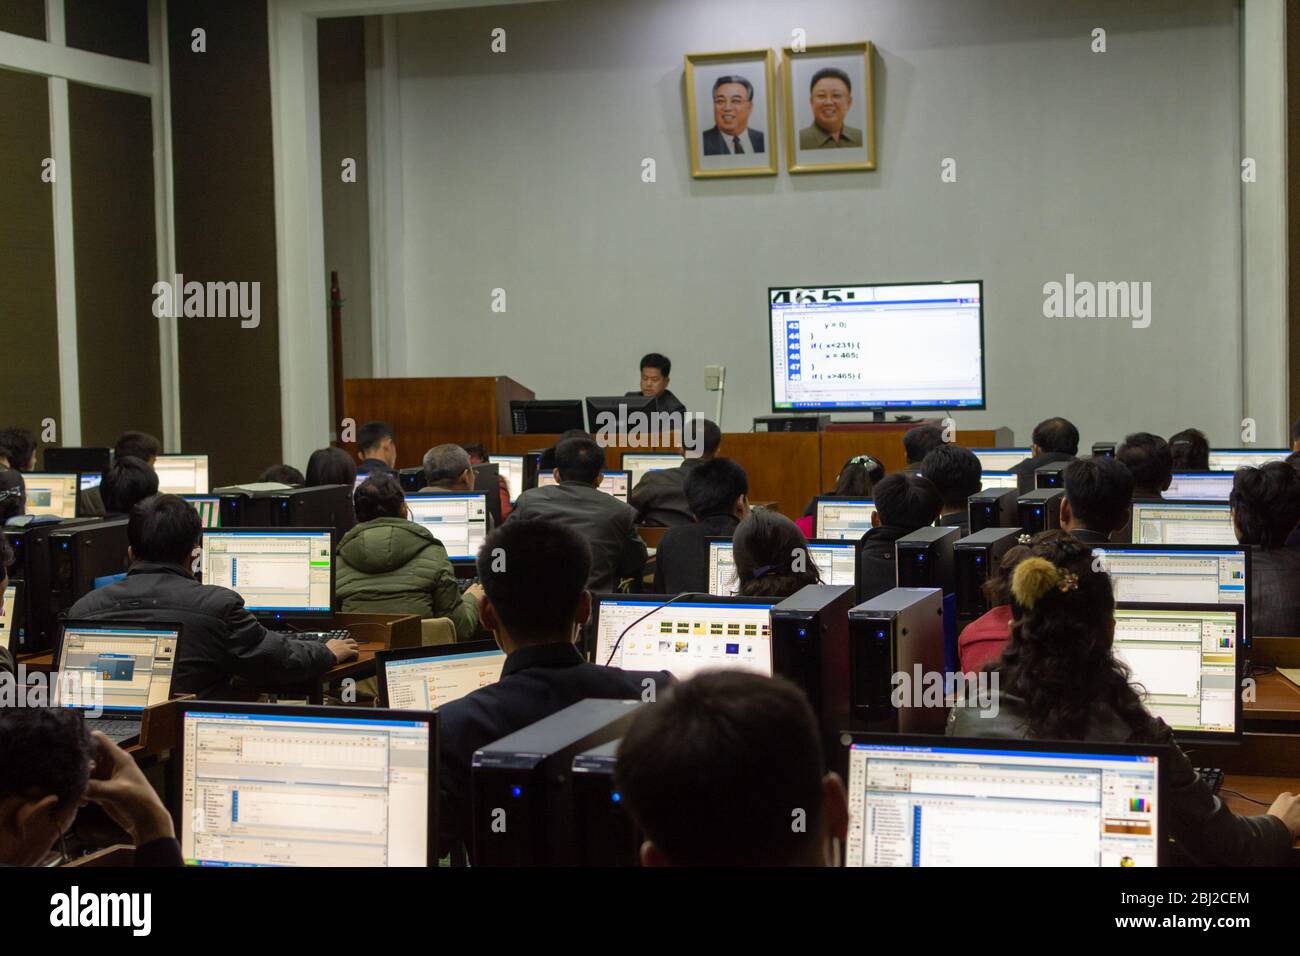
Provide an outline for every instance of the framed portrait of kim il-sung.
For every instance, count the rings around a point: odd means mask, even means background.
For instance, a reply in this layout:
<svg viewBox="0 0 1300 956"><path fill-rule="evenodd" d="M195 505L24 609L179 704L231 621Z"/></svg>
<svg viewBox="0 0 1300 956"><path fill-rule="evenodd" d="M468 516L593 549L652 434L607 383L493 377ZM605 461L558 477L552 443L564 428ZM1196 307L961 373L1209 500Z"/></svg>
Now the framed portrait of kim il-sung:
<svg viewBox="0 0 1300 956"><path fill-rule="evenodd" d="M854 170L874 170L876 166L873 75L872 71L873 45L867 42L839 45L813 46L797 52L788 47L783 50L782 72L787 166L791 173Z"/></svg>
<svg viewBox="0 0 1300 956"><path fill-rule="evenodd" d="M777 129L775 99L775 55L770 49L726 53L686 54L684 78L692 177L699 178L762 175L775 175L777 171Z"/></svg>

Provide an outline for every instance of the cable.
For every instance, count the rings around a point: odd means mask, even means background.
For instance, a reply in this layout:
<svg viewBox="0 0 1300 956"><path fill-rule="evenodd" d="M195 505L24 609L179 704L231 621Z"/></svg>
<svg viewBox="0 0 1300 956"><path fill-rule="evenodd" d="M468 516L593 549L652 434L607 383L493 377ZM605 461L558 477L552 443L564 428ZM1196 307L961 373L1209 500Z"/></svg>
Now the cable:
<svg viewBox="0 0 1300 956"><path fill-rule="evenodd" d="M634 626L655 613L685 597L707 597L711 596L701 592L683 592L678 594L642 615L625 627L616 640L607 659L605 666L609 666L618 650L624 637Z"/></svg>
<svg viewBox="0 0 1300 956"><path fill-rule="evenodd" d="M1272 806L1268 802L1257 800L1237 791L1225 788L1221 788L1219 792L1235 796L1252 803L1262 806Z"/></svg>

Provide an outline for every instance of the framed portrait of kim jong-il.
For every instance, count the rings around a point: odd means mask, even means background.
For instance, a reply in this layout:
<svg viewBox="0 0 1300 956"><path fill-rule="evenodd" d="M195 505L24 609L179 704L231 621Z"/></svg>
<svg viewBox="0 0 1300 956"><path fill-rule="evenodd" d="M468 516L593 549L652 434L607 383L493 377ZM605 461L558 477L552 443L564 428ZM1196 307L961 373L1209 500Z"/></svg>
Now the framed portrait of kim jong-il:
<svg viewBox="0 0 1300 956"><path fill-rule="evenodd" d="M685 56L684 82L686 99L692 176L697 178L764 175L777 174L777 129L775 99L775 55L771 49L725 53L689 54Z"/></svg>
<svg viewBox="0 0 1300 956"><path fill-rule="evenodd" d="M873 46L867 42L839 45L813 46L797 52L788 47L783 50L782 72L787 166L791 173L852 170L874 170L876 166L876 149L874 129Z"/></svg>

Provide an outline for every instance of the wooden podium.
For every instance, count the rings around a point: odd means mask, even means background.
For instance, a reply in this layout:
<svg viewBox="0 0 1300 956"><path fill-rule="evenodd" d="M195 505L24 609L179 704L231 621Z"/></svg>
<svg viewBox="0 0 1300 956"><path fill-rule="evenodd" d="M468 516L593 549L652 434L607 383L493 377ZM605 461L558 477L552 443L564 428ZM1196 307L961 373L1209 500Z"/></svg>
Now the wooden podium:
<svg viewBox="0 0 1300 956"><path fill-rule="evenodd" d="M489 451L496 450L497 434L511 434L510 400L532 400L535 394L509 377L480 377L403 378L349 379L345 382L344 414L360 425L372 420L383 420L394 430L398 443L398 467L418 467L425 452L436 445L446 443L480 443ZM344 448L355 458L357 450L354 444L343 444Z"/></svg>

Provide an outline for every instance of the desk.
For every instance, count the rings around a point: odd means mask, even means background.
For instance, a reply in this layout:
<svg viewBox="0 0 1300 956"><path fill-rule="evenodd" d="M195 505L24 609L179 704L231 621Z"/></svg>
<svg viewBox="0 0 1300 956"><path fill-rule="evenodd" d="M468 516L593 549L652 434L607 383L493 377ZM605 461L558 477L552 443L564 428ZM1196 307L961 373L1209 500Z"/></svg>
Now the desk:
<svg viewBox="0 0 1300 956"><path fill-rule="evenodd" d="M1255 678L1256 700L1246 702L1243 706L1243 715L1248 722L1294 722L1300 725L1300 688L1282 675L1274 671L1260 675Z"/></svg>
<svg viewBox="0 0 1300 956"><path fill-rule="evenodd" d="M352 678L368 677L374 675L375 657L376 652L388 649L387 645L380 641L358 643L358 654L357 658L336 665L325 672L320 679L321 684L330 684L343 679Z"/></svg>

